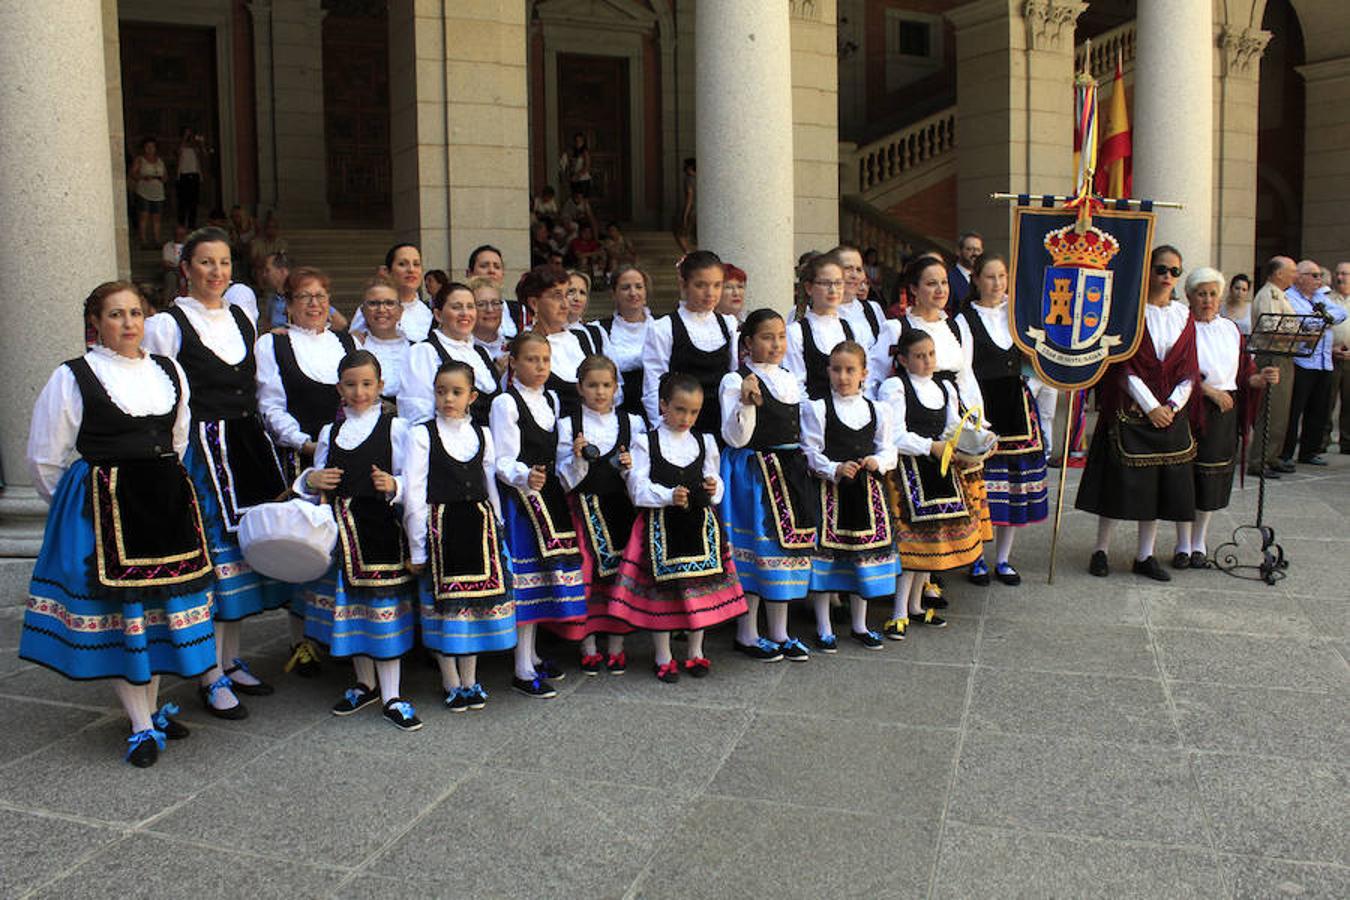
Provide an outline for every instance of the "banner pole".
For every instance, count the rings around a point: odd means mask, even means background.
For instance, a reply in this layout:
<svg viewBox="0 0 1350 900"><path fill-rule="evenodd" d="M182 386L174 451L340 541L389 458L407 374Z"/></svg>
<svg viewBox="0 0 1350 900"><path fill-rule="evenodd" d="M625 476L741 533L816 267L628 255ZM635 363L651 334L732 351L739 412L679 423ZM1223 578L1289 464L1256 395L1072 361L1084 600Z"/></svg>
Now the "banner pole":
<svg viewBox="0 0 1350 900"><path fill-rule="evenodd" d="M1068 416L1063 442L1055 515L1053 525L1047 584L1053 585L1054 581L1057 549L1062 516L1066 479L1072 441L1074 395L1078 392L1072 390L1063 392L1068 401Z"/></svg>

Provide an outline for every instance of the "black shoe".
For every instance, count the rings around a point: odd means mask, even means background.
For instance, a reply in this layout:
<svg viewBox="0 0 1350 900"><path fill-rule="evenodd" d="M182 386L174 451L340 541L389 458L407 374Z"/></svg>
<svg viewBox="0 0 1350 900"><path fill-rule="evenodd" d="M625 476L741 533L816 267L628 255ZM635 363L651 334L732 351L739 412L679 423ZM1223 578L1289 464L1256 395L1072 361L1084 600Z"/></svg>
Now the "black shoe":
<svg viewBox="0 0 1350 900"><path fill-rule="evenodd" d="M1022 580L1020 574L1008 563L998 563L995 568L995 575L1002 584L1009 586L1016 586L1020 585Z"/></svg>
<svg viewBox="0 0 1350 900"><path fill-rule="evenodd" d="M1193 551L1190 556L1190 569L1205 569L1210 568L1210 563L1205 553L1200 551Z"/></svg>
<svg viewBox="0 0 1350 900"><path fill-rule="evenodd" d="M132 734L128 741L130 747L125 756L126 761L138 768L147 768L155 764L165 737L152 728Z"/></svg>
<svg viewBox="0 0 1350 900"><path fill-rule="evenodd" d="M538 677L554 681L560 681L565 679L565 673L553 660L543 659L535 666L535 672Z"/></svg>
<svg viewBox="0 0 1350 900"><path fill-rule="evenodd" d="M529 680L512 676L512 688L521 693L537 699L548 699L556 697L557 693L553 686L538 676Z"/></svg>
<svg viewBox="0 0 1350 900"><path fill-rule="evenodd" d="M1279 480L1281 477L1280 473L1272 467L1267 467L1259 472L1248 473L1250 474L1265 478L1267 480Z"/></svg>
<svg viewBox="0 0 1350 900"><path fill-rule="evenodd" d="M470 702L467 692L463 687L453 688L448 691L444 700L444 704L450 712L457 713L463 713L468 711Z"/></svg>
<svg viewBox="0 0 1350 900"><path fill-rule="evenodd" d="M1099 577L1107 577L1110 573L1109 564L1107 555L1105 551L1097 550L1091 556L1088 570L1091 575Z"/></svg>
<svg viewBox="0 0 1350 900"><path fill-rule="evenodd" d="M370 705L380 700L380 693L359 682L352 687L346 690L343 696L331 709L332 714L342 717L349 716Z"/></svg>
<svg viewBox="0 0 1350 900"><path fill-rule="evenodd" d="M982 558L975 561L970 568L967 577L970 583L977 586L987 586L991 584L991 579L989 569L985 560Z"/></svg>
<svg viewBox="0 0 1350 900"><path fill-rule="evenodd" d="M795 662L808 661L810 657L810 652L800 640L790 636L784 641L777 644L777 648L784 659Z"/></svg>
<svg viewBox="0 0 1350 900"><path fill-rule="evenodd" d="M935 596L931 597L925 594L921 598L921 608L925 610L934 609L946 609L949 605L948 601L942 596Z"/></svg>
<svg viewBox="0 0 1350 900"><path fill-rule="evenodd" d="M1144 560L1134 560L1132 567L1133 573L1146 576L1151 579L1162 582L1169 582L1173 579L1159 564L1155 556L1151 556Z"/></svg>
<svg viewBox="0 0 1350 900"><path fill-rule="evenodd" d="M827 635L820 635L818 634L813 642L815 649L819 652L827 654L834 654L838 652L838 643L837 636L833 634Z"/></svg>
<svg viewBox="0 0 1350 900"><path fill-rule="evenodd" d="M1287 474L1294 473L1298 470L1291 460L1284 460L1282 459L1272 466L1275 471Z"/></svg>
<svg viewBox="0 0 1350 900"><path fill-rule="evenodd" d="M910 621L908 617L903 618L889 619L884 622L882 633L888 640L900 641L904 640Z"/></svg>
<svg viewBox="0 0 1350 900"><path fill-rule="evenodd" d="M1174 554L1171 564L1174 569L1183 570L1190 568L1190 554L1183 552L1178 552ZM1136 568L1136 572L1139 570Z"/></svg>
<svg viewBox="0 0 1350 900"><path fill-rule="evenodd" d="M423 723L416 715L413 705L401 697L395 697L385 704L383 710L383 716L393 725L403 731L415 731L423 728Z"/></svg>
<svg viewBox="0 0 1350 900"><path fill-rule="evenodd" d="M673 658L665 664L654 664L655 677L664 683L672 684L679 682L680 672L680 666L678 661Z"/></svg>
<svg viewBox="0 0 1350 900"><path fill-rule="evenodd" d="M762 637L754 644L742 644L736 641L733 642L733 649L755 660L768 663L782 661L783 655L776 643Z"/></svg>
<svg viewBox="0 0 1350 900"><path fill-rule="evenodd" d="M918 626L922 626L934 628L942 628L947 627L949 623L941 617L935 614L931 609L920 615L911 612L909 616L911 627Z"/></svg>
<svg viewBox="0 0 1350 900"><path fill-rule="evenodd" d="M189 728L171 717L179 713L180 709L177 704L170 702L162 705L160 709L152 714L151 718L154 728L163 733L166 738L172 740L180 740L188 737L191 733Z"/></svg>
<svg viewBox="0 0 1350 900"><path fill-rule="evenodd" d="M1328 462L1320 455L1315 455L1305 458L1300 458L1298 462L1301 464L1323 467L1327 466Z"/></svg>
<svg viewBox="0 0 1350 900"><path fill-rule="evenodd" d="M198 687L199 695L207 712L214 717L227 720L241 720L248 717L248 710L236 696L236 705L228 708L217 708L212 703L212 699L217 692L223 690L229 691L233 694L233 686L228 676L222 676L210 685Z"/></svg>
<svg viewBox="0 0 1350 900"><path fill-rule="evenodd" d="M255 696L267 696L274 693L274 687L259 680L257 684L244 684L232 678L232 686L236 694ZM229 676L236 672L240 672L252 676L251 670L241 658L234 658L232 666L224 670L225 675Z"/></svg>
<svg viewBox="0 0 1350 900"><path fill-rule="evenodd" d="M851 638L865 649L872 650L878 650L882 649L884 642L879 634L870 630L862 632L851 632Z"/></svg>
<svg viewBox="0 0 1350 900"><path fill-rule="evenodd" d="M292 654L283 668L284 672L293 672L300 677L312 678L320 674L320 666L318 652L313 642L308 639L304 639L291 646Z"/></svg>

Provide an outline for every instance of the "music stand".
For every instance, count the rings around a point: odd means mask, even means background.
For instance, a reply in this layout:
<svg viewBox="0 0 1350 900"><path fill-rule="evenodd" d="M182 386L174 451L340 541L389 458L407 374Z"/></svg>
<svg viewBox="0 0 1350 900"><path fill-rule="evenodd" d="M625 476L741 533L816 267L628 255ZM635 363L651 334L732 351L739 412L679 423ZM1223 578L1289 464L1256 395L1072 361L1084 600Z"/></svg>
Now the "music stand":
<svg viewBox="0 0 1350 900"><path fill-rule="evenodd" d="M1285 577L1289 563L1282 548L1276 541L1273 527L1264 524L1264 509L1266 484L1265 465L1269 440L1270 392L1268 385L1263 392L1262 405L1261 465L1258 476L1258 499L1255 525L1239 525L1233 532L1231 540L1215 548L1214 559L1216 568L1232 576L1274 584ZM1246 346L1247 352L1270 357L1306 358L1311 356L1320 342L1328 323L1326 318L1319 314L1290 314L1264 313L1254 324ZM1239 562L1240 535L1247 531L1254 531L1260 542L1261 561L1255 564L1243 564Z"/></svg>

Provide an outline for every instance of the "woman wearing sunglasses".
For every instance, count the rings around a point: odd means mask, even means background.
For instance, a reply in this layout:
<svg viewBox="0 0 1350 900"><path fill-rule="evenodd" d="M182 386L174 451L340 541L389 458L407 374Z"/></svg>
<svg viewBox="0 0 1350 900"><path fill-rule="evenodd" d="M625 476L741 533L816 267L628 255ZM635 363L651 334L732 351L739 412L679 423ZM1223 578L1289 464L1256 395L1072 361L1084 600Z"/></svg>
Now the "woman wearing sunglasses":
<svg viewBox="0 0 1350 900"><path fill-rule="evenodd" d="M1188 403L1200 379L1195 323L1187 305L1174 299L1174 289L1182 274L1182 258L1176 248L1162 244L1151 252L1144 334L1134 357L1111 367L1098 385L1100 412L1075 506L1099 517L1097 544L1089 565L1090 573L1101 578L1109 574L1108 549L1116 520L1138 521L1138 547L1132 571L1161 582L1172 580L1153 555L1158 519L1187 523L1195 518L1195 488L1192 467L1196 452L1191 419L1204 415L1198 403Z"/></svg>

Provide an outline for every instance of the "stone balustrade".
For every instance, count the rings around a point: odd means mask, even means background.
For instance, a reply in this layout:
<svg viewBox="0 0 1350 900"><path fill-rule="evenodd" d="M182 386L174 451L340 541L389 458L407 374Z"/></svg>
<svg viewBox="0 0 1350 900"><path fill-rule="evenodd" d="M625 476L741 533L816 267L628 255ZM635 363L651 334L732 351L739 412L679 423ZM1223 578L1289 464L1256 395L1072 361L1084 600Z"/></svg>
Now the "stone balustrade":
<svg viewBox="0 0 1350 900"><path fill-rule="evenodd" d="M1132 69L1136 54L1137 34L1135 21L1131 21L1101 34L1091 40L1078 44L1075 50L1075 71L1082 72L1086 61L1093 77L1099 81L1113 77L1117 59L1121 60L1123 72L1128 72Z"/></svg>

